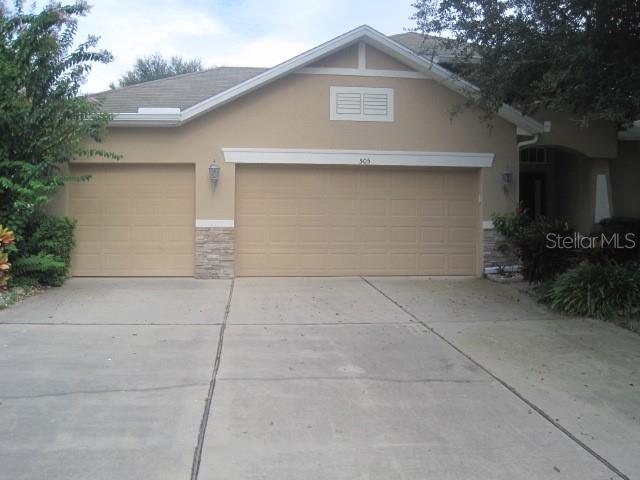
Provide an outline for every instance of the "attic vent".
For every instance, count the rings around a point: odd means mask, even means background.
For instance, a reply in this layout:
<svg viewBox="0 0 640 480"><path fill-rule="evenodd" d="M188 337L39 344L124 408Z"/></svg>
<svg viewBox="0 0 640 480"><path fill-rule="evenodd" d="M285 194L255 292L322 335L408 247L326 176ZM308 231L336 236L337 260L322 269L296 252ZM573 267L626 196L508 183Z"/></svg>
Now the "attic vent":
<svg viewBox="0 0 640 480"><path fill-rule="evenodd" d="M351 87L344 87L332 86L330 89L330 120L368 121L392 122L394 118L394 90L389 88Z"/></svg>

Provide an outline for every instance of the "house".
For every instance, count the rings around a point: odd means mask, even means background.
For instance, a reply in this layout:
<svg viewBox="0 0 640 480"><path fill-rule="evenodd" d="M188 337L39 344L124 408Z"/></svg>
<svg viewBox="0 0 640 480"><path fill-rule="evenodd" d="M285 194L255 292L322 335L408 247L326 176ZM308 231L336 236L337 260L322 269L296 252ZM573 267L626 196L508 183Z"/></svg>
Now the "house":
<svg viewBox="0 0 640 480"><path fill-rule="evenodd" d="M601 218L612 215L640 216L637 186L640 176L639 143L633 131L619 135L614 124L601 122L581 130L564 116L551 114L528 118L506 104L499 112L490 130L473 110L451 118L451 109L462 101L461 92L474 87L454 76L438 62L446 63L446 53L441 59L421 55L416 33L388 37L364 25L270 69L225 67L154 81L106 92L104 109L115 114L102 148L124 155L121 160L82 158L71 163L71 174L92 176L90 182L70 183L58 196L55 209L78 219L71 274L78 276L195 276L201 278L274 275L478 275L493 261L491 213L513 211L521 198L540 214L564 215L585 230Z"/></svg>

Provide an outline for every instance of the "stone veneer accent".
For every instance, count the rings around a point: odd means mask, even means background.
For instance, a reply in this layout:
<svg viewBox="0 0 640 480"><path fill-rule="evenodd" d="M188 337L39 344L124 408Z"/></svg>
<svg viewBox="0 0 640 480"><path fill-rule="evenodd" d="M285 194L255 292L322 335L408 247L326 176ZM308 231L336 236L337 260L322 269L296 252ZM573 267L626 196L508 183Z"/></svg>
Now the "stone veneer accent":
<svg viewBox="0 0 640 480"><path fill-rule="evenodd" d="M483 231L483 268L500 266L502 267L519 265L519 261L517 257L500 252L496 248L496 244L499 238L499 235L494 228L485 228Z"/></svg>
<svg viewBox="0 0 640 480"><path fill-rule="evenodd" d="M225 227L196 227L195 262L195 277L201 279L230 278L234 278L234 229Z"/></svg>

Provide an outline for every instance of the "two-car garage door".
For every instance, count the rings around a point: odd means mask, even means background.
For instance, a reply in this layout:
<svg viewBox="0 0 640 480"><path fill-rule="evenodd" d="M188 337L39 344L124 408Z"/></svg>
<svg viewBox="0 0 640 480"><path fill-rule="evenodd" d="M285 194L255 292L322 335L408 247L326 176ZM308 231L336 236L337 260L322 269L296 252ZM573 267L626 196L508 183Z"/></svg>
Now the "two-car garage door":
<svg viewBox="0 0 640 480"><path fill-rule="evenodd" d="M300 275L472 275L476 272L478 230L478 171L463 169L420 169L414 168L247 165L238 165L236 172L236 274L241 276Z"/></svg>

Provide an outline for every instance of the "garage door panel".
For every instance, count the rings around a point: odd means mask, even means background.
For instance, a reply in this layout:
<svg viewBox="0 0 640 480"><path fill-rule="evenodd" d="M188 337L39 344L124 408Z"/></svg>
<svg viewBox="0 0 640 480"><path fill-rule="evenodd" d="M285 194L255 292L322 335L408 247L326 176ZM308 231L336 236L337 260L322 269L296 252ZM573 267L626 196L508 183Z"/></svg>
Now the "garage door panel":
<svg viewBox="0 0 640 480"><path fill-rule="evenodd" d="M477 216L477 171L466 170L330 167L314 167L241 165L236 169L236 266L238 275L342 275L475 274L476 242L479 223ZM290 185L316 185L312 192L300 187L293 196Z"/></svg>
<svg viewBox="0 0 640 480"><path fill-rule="evenodd" d="M420 231L421 235L421 239L420 239L422 243L431 243L440 244L446 241L446 236L447 232L446 228L437 226L430 227L421 227Z"/></svg>
<svg viewBox="0 0 640 480"><path fill-rule="evenodd" d="M92 175L88 182L70 184L69 214L77 219L76 240L72 261L72 274L78 276L192 276L194 266L194 224L195 220L194 181L194 169L192 165L106 165L74 164L71 171L75 175Z"/></svg>

